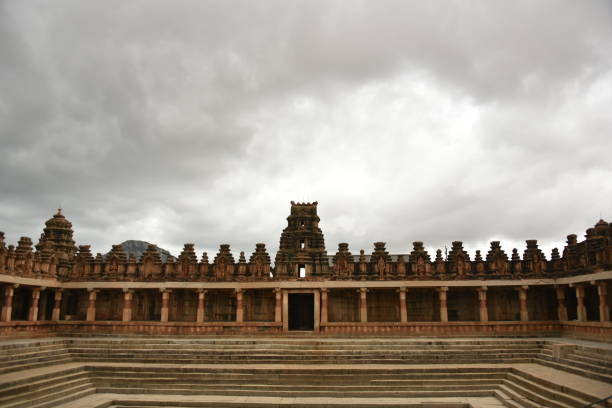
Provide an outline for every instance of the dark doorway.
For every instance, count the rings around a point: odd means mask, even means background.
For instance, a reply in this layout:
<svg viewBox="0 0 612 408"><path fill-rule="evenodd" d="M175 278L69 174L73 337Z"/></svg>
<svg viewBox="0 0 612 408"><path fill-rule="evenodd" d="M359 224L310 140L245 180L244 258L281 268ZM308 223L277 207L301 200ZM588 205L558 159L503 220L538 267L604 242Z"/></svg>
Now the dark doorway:
<svg viewBox="0 0 612 408"><path fill-rule="evenodd" d="M289 330L293 330L310 331L314 330L314 294L308 293L306 294L289 294Z"/></svg>

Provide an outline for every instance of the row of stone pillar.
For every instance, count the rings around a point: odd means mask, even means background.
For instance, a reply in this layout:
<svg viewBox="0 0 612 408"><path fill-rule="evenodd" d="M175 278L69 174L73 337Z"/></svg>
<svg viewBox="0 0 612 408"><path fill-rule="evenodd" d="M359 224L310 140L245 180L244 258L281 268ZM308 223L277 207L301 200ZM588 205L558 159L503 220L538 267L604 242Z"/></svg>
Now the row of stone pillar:
<svg viewBox="0 0 612 408"><path fill-rule="evenodd" d="M607 286L606 282L596 282L599 301L599 311L600 321L610 321L610 312L607 297ZM529 321L528 304L528 286L517 287L520 313L520 321ZM489 322L487 302L487 287L476 287L478 293L479 319L482 322ZM583 285L575 285L577 304L577 321L587 321L587 314L584 299L585 289ZM559 321L568 321L568 316L565 298L565 287L559 286L555 288L558 305L558 317ZM436 289L439 296L439 313L441 322L448 322L447 295L449 287L441 287ZM399 297L400 322L404 323L408 321L408 314L406 296L407 288L403 287L398 289ZM367 288L360 288L359 307L360 322L367 322ZM326 323L328 320L328 289L321 289L321 323Z"/></svg>
<svg viewBox="0 0 612 408"><path fill-rule="evenodd" d="M160 289L162 302L161 305L161 313L160 322L169 322L171 289ZM133 290L124 289L124 300L122 316L123 321L128 322L132 320L132 310ZM205 322L205 297L208 290L202 289L197 289L197 297L198 301L196 315L196 322ZM97 290L93 289L89 291L87 314L86 321L95 321ZM243 299L244 291L241 289L235 290L236 298L236 322L240 323L244 321L244 304ZM275 295L275 322L282 322L282 293L279 288L274 289Z"/></svg>
<svg viewBox="0 0 612 408"><path fill-rule="evenodd" d="M4 303L0 315L0 321L8 322L12 320L13 302L14 292L19 286L18 284L14 284L5 287L4 292ZM40 293L47 288L41 287L32 288L31 301L30 307L28 313L28 321L37 321L38 319ZM54 290L54 303L51 320L60 320L61 304L62 294L61 290Z"/></svg>
<svg viewBox="0 0 612 408"><path fill-rule="evenodd" d="M597 287L599 302L599 315L601 321L610 321L606 282L593 282ZM10 285L5 288L5 297L0 318L4 322L11 321L14 290L20 285ZM583 285L574 285L577 303L577 321L587 321L587 313L584 299L585 289ZM557 286L556 291L558 317L559 321L567 321L568 317L565 294L565 287ZM479 321L488 322L487 293L487 287L478 287ZM517 287L518 292L521 321L529 321L527 297L528 293L528 286ZM440 322L448 322L447 297L448 287L436 288L438 290ZM134 291L130 289L124 289L124 302L122 316L122 320L128 322L132 320L132 304ZM162 300L160 322L168 322L170 301L172 289L160 289ZM46 288L32 288L32 300L28 315L28 321L36 321L38 317L38 309L40 292ZM407 287L398 288L399 298L400 322L408 322L407 300ZM196 317L196 322L205 322L205 298L207 291L203 289L197 289L198 303ZM367 322L367 288L359 288L359 316L361 322ZM97 289L91 289L89 293L86 320L95 322ZM236 322L244 322L244 314L243 289L236 289ZM328 289L324 288L321 291L321 323L328 323ZM54 305L52 313L52 320L60 320L62 292L59 288L54 291ZM275 288L275 322L282 322L282 292L281 288Z"/></svg>

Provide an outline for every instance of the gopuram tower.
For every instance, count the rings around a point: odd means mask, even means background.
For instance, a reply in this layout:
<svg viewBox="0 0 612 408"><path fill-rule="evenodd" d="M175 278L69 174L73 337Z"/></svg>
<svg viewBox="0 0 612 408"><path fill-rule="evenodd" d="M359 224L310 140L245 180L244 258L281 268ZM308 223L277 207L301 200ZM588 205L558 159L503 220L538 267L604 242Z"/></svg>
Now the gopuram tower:
<svg viewBox="0 0 612 408"><path fill-rule="evenodd" d="M323 234L319 226L320 219L317 214L317 202L309 203L296 203L291 201L290 215L287 217L288 225L283 231L280 238L280 246L275 259L276 267L276 276L281 279L304 278L322 278L328 275L328 259L325 247Z"/></svg>

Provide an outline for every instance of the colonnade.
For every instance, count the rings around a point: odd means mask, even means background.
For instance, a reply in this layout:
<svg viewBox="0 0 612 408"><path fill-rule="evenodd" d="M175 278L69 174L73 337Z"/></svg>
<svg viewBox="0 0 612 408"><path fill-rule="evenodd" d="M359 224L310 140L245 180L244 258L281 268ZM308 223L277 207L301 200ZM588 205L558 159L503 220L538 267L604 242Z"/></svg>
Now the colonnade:
<svg viewBox="0 0 612 408"><path fill-rule="evenodd" d="M554 295L556 302L556 316L559 321L568 321L570 314L580 323L588 320L585 297L589 286L596 288L599 321L610 322L610 308L607 281L592 281L578 284L546 286ZM337 290L355 290L358 294L358 319L355 323L365 323L373 321L368 316L368 291L395 289L397 295L398 322L410 324L408 304L413 287L403 286L395 288L379 288L374 286L355 288L340 288L335 286L307 289L303 291L309 293L317 293L316 300L321 325L329 322L330 292ZM474 290L477 296L477 317L480 322L490 322L488 295L491 288L511 288L517 291L516 299L518 306L517 314L522 322L530 321L529 302L530 285L518 286L460 286L464 290ZM226 295L235 297L235 324L245 323L245 308L244 295L246 291L254 290L261 291L272 290L274 298L274 322L279 323L283 321L283 311L287 306L288 289L281 287L263 289L259 288L236 288ZM125 322L133 321L134 288L113 289L103 288L89 288L87 298L86 321L96 321L96 299L100 290L117 290L123 292L123 307L120 319ZM15 320L13 310L16 306L15 291L20 285L14 284L5 284L3 291L1 321L8 322ZM448 299L449 292L455 290L454 286L427 287L435 291L437 295L439 322L449 322ZM30 297L27 321L38 321L41 303L41 292L45 287L25 286ZM159 321L163 323L171 322L170 317L171 298L173 293L173 288L155 288L161 301L161 311ZM197 299L195 322L203 324L206 320L207 288L179 289L194 291ZM53 307L51 315L51 321L60 320L62 313L62 298L68 289L53 288ZM576 300L572 300L571 313L568 312L567 292ZM20 321L26 315L22 312ZM291 293L301 290L291 289ZM591 298L591 305L596 302Z"/></svg>

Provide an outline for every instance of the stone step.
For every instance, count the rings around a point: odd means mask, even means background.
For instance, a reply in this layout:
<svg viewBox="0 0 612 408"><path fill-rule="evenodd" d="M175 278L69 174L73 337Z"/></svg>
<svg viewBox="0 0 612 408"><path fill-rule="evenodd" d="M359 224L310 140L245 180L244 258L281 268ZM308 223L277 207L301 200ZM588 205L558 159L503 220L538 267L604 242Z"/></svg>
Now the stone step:
<svg viewBox="0 0 612 408"><path fill-rule="evenodd" d="M467 375L456 378L459 376L441 375L431 378L415 375L398 378L398 375L380 376L372 377L372 375L359 376L355 375L349 376L296 375L292 376L264 377L256 377L252 375L216 375L212 374L196 375L183 374L174 376L170 375L164 376L153 372L137 375L127 372L109 373L94 372L90 380L97 382L110 382L120 379L124 381L144 384L157 383L165 383L170 384L179 382L186 383L226 384L241 385L247 383L261 385L276 385L280 384L295 385L327 385L331 384L350 385L364 385L398 387L426 386L465 385L498 383L506 377L506 373L493 374Z"/></svg>
<svg viewBox="0 0 612 408"><path fill-rule="evenodd" d="M354 391L364 392L368 391L377 392L418 391L464 391L496 388L500 381L482 381L464 384L447 384L443 385L437 384L425 385L421 384L411 385L381 385L361 384L357 385L351 384L271 384L253 383L245 384L220 382L203 384L195 382L185 382L178 379L171 381L139 381L131 379L106 379L92 378L93 383L98 389L109 388L147 388L152 390L173 389L189 389L195 392L206 394L209 390L216 391L221 390L231 395L235 391L251 390L259 392L266 391L282 393L287 391L294 392L322 392L337 393L341 394Z"/></svg>
<svg viewBox="0 0 612 408"><path fill-rule="evenodd" d="M155 394L178 395L218 395L272 397L295 398L311 398L315 397L322 398L405 398L446 397L493 396L495 387L483 387L479 389L465 390L455 389L451 390L407 391L385 391L381 390L371 391L367 390L361 391L326 391L288 390L284 391L248 388L236 389L204 389L200 390L191 386L183 388L173 387L157 387L153 388L124 385L125 386L96 387L97 392L106 393L135 394Z"/></svg>
<svg viewBox="0 0 612 408"><path fill-rule="evenodd" d="M76 357L81 356L99 356L105 358L109 356L136 356L140 355L153 356L164 356L181 357L200 356L219 359L228 358L278 358L289 357L298 359L316 357L320 359L329 358L392 358L396 359L401 358L405 359L416 358L426 358L465 359L474 359L479 357L488 358L513 358L517 357L522 358L537 358L541 355L537 353L518 353L514 352L502 353L490 353L486 352L478 353L434 353L430 352L418 353L407 352L405 353L388 353L384 352L374 353L352 354L348 353L328 354L320 354L314 353L308 354L294 353L262 353L258 352L244 353L228 353L222 352L214 353L196 352L179 352L169 351L165 353L161 351L151 352L144 350L139 351L105 350L97 350L95 351L72 351L71 353L65 352L65 354L71 354ZM45 356L56 355L61 352L56 353L50 353Z"/></svg>
<svg viewBox="0 0 612 408"><path fill-rule="evenodd" d="M538 359L538 363L554 368L555 368L601 381L612 383L612 375L602 371L600 367L598 367L566 359L558 359L541 357L543 358Z"/></svg>
<svg viewBox="0 0 612 408"><path fill-rule="evenodd" d="M23 400L5 405L3 405L3 408L43 408L54 407L59 404L75 400L96 392L95 388L91 384L87 383L85 384L80 384L69 387L65 387L57 391L49 393L33 398L25 396Z"/></svg>
<svg viewBox="0 0 612 408"><path fill-rule="evenodd" d="M7 386L3 383L4 387L0 386L0 402L1 398L22 393L34 392L39 389L48 386L58 384L62 384L66 382L78 379L87 378L85 371L78 371L76 372L70 372L63 374L57 374L50 378L46 377L42 379L34 380L29 378L25 381L21 381L16 384Z"/></svg>
<svg viewBox="0 0 612 408"><path fill-rule="evenodd" d="M601 362L586 361L585 360L572 354L570 354L563 358L558 360L577 367L596 372L602 373L608 375L612 375L612 368L605 363Z"/></svg>
<svg viewBox="0 0 612 408"><path fill-rule="evenodd" d="M503 384L498 386L498 388L495 392L495 394L504 406L511 408L546 408L548 407L543 407L540 403L530 400L526 397L505 385Z"/></svg>
<svg viewBox="0 0 612 408"><path fill-rule="evenodd" d="M80 387L92 387L92 384L86 376L79 378L67 379L60 383L46 384L36 388L37 389L30 389L26 392L18 393L0 398L0 406L21 406L19 403L25 403L24 407L33 402L32 401L39 397L43 398L51 395L55 395L69 389L74 390L74 389L78 390L83 389Z"/></svg>
<svg viewBox="0 0 612 408"><path fill-rule="evenodd" d="M206 354L241 355L259 354L314 355L377 355L381 354L396 355L419 355L423 354L440 355L448 355L454 353L461 355L474 355L485 354L489 355L510 354L533 355L540 355L539 349L498 349L476 350L453 351L435 350L413 350L409 349L403 350L366 350L343 350L339 349L335 350L326 350L322 351L303 349L280 350L274 349L250 349L238 350L198 348L154 348L152 349L144 347L123 348L119 347L109 348L101 348L70 347L64 350L68 350L72 353L101 353L116 352L131 353L138 352L187 354L191 353Z"/></svg>
<svg viewBox="0 0 612 408"><path fill-rule="evenodd" d="M534 405L537 407L543 406L547 408L570 408L575 407L557 401L556 399L552 400L542 396L535 392L530 389L509 380L505 380L504 385L508 388L514 391L518 394L533 402L535 402L542 405Z"/></svg>
<svg viewBox="0 0 612 408"><path fill-rule="evenodd" d="M40 357L54 356L60 354L68 354L68 350L65 348L58 348L54 350L34 350L26 352L18 352L16 351L6 355L0 355L0 365L9 363L13 361L26 359Z"/></svg>
<svg viewBox="0 0 612 408"><path fill-rule="evenodd" d="M560 394L563 393L576 398L576 399L584 401L593 402L597 400L597 399L585 393L578 389L562 386L554 382L547 379L536 376L523 371L512 370L511 374L516 374L522 378L534 383L539 384Z"/></svg>
<svg viewBox="0 0 612 408"><path fill-rule="evenodd" d="M51 356L44 359L40 359L39 361L17 364L15 364L0 368L0 374L36 368L42 367L46 367L50 365L62 364L71 362L74 360L70 357L61 357Z"/></svg>
<svg viewBox="0 0 612 408"><path fill-rule="evenodd" d="M73 361L84 362L126 362L144 364L220 364L234 362L232 363L251 364L284 364L288 365L311 364L337 364L341 365L352 364L357 364L361 365L374 364L392 365L403 364L494 364L502 363L505 364L513 364L530 363L534 360L530 358L477 359L479 360L469 359L461 360L455 359L451 360L443 359L414 359L410 360L396 359L367 359L363 360L347 359L286 359L273 359L269 358L265 359L209 359L205 358L199 359L177 359L145 358L84 357L78 357Z"/></svg>
<svg viewBox="0 0 612 408"><path fill-rule="evenodd" d="M19 347L9 347L0 349L0 356L8 356L16 354L22 354L34 352L43 352L47 351L49 352L66 349L66 344L58 343L51 344L27 345Z"/></svg>
<svg viewBox="0 0 612 408"><path fill-rule="evenodd" d="M586 363L612 369L612 361L604 358L598 358L598 356L590 353L586 354L575 352L568 355L569 358Z"/></svg>
<svg viewBox="0 0 612 408"><path fill-rule="evenodd" d="M196 343L192 342L186 343L182 342L164 343L134 342L91 342L73 341L65 346L72 347L111 347L134 348L144 347L149 348L157 348L164 349L173 347L178 348L197 348L239 350L268 349L283 350L281 349L293 350L298 346L302 349L318 351L335 350L345 350L348 348L356 350L378 350L382 347L389 350L409 350L413 349L424 350L439 350L443 351L454 350L473 350L476 348L480 350L487 350L491 349L498 350L514 349L519 350L526 349L543 350L540 344L504 344L470 345L444 344L439 345L421 344L373 344L341 344L333 343L322 345L296 344L297 343L285 344L278 344L274 343L264 344L240 344L206 343L208 342Z"/></svg>
<svg viewBox="0 0 612 408"><path fill-rule="evenodd" d="M570 395L558 388L557 389L553 389L542 384L541 382L537 382L519 375L513 374L508 374L506 386L508 381L530 391L535 394L546 399L552 400L559 403L564 404L570 407L587 405L589 402ZM529 399L533 399L530 395Z"/></svg>
<svg viewBox="0 0 612 408"><path fill-rule="evenodd" d="M66 345L67 340L63 339L29 339L22 341L18 341L0 342L0 351L12 350L16 349L25 348L42 348L51 346L56 345Z"/></svg>
<svg viewBox="0 0 612 408"><path fill-rule="evenodd" d="M228 374L250 374L263 376L268 375L284 376L299 375L384 375L388 376L397 375L419 375L423 376L458 375L480 375L490 373L508 372L508 369L493 367L467 367L463 366L451 367L438 366L432 367L411 367L407 365L400 368L370 368L359 365L359 368L349 366L316 368L300 366L301 365L276 367L238 365L215 367L193 367L177 365L153 365L129 366L97 365L93 364L87 369L94 372L126 372L143 373L151 372L164 373Z"/></svg>

